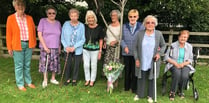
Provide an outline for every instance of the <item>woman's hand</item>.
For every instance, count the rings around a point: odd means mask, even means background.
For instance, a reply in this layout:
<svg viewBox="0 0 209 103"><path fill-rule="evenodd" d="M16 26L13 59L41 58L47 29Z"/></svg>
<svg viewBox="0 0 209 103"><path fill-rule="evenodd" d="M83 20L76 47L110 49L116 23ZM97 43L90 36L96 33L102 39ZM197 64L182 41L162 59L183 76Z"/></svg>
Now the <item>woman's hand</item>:
<svg viewBox="0 0 209 103"><path fill-rule="evenodd" d="M112 41L111 43L110 41L110 46L114 47L117 43L117 41Z"/></svg>
<svg viewBox="0 0 209 103"><path fill-rule="evenodd" d="M160 59L160 55L158 53L154 56L154 60L157 61Z"/></svg>
<svg viewBox="0 0 209 103"><path fill-rule="evenodd" d="M70 47L66 47L65 49L68 54L71 50Z"/></svg>
<svg viewBox="0 0 209 103"><path fill-rule="evenodd" d="M103 53L99 51L98 56L98 60L102 59L101 58L101 54Z"/></svg>
<svg viewBox="0 0 209 103"><path fill-rule="evenodd" d="M70 47L70 52L74 52L75 50L75 48L74 47Z"/></svg>
<svg viewBox="0 0 209 103"><path fill-rule="evenodd" d="M136 67L139 68L140 66L140 62L141 61L137 60L135 62Z"/></svg>
<svg viewBox="0 0 209 103"><path fill-rule="evenodd" d="M12 50L8 50L9 55L12 56L13 56L13 51Z"/></svg>
<svg viewBox="0 0 209 103"><path fill-rule="evenodd" d="M127 55L129 52L129 51L128 47L125 47L124 50Z"/></svg>
<svg viewBox="0 0 209 103"><path fill-rule="evenodd" d="M179 69L183 67L182 66L176 62L175 61L174 66Z"/></svg>
<svg viewBox="0 0 209 103"><path fill-rule="evenodd" d="M44 48L45 51L48 55L50 52L50 48L49 50L46 46L46 48Z"/></svg>

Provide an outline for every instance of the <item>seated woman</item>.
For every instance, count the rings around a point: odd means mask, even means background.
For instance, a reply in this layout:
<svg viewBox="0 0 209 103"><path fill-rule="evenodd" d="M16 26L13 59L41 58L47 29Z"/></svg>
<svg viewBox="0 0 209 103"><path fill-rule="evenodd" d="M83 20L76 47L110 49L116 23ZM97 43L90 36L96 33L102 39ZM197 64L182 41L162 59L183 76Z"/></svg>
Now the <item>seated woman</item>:
<svg viewBox="0 0 209 103"><path fill-rule="evenodd" d="M179 96L182 98L184 98L183 87L184 89L187 84L187 82L189 78L189 73L194 72L195 70L191 65L193 61L193 58L192 45L187 42L187 41L189 37L189 31L187 30L183 30L179 33L178 37L178 41L175 42L171 44L171 46L167 51L165 55L165 60L168 62L165 68L165 72L169 70L171 70L170 71L172 75L172 79L171 88L169 96L169 98L172 102L174 100L175 94L177 90L178 87L179 91Z"/></svg>

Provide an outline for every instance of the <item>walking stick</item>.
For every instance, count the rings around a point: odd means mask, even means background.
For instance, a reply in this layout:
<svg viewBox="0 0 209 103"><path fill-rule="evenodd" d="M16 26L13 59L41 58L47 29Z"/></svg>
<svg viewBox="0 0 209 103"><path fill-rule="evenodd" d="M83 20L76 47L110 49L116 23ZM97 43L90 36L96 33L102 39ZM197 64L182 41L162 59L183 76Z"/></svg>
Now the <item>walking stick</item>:
<svg viewBox="0 0 209 103"><path fill-rule="evenodd" d="M157 101L157 88L156 75L156 61L154 61L154 102L156 103Z"/></svg>
<svg viewBox="0 0 209 103"><path fill-rule="evenodd" d="M68 52L66 57L64 66L62 74L61 79L60 87L62 87L63 82L63 78L66 67L69 54Z"/></svg>
<svg viewBox="0 0 209 103"><path fill-rule="evenodd" d="M47 74L48 62L49 54L47 52L46 62L44 74L44 80L48 79L47 78ZM47 84L44 83L45 86L42 87L45 88Z"/></svg>

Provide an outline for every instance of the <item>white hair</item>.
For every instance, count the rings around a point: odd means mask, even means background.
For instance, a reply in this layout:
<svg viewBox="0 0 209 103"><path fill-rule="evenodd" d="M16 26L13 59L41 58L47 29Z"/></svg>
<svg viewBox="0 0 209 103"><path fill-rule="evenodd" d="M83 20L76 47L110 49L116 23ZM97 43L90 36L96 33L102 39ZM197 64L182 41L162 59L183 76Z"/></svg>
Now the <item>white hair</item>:
<svg viewBox="0 0 209 103"><path fill-rule="evenodd" d="M158 25L158 21L156 17L152 15L147 15L149 16L146 16L143 22L144 27L145 25L147 20L150 19L154 20L155 24L156 27Z"/></svg>
<svg viewBox="0 0 209 103"><path fill-rule="evenodd" d="M119 10L115 9L116 10L112 10L110 13L110 18L112 15L112 13L116 12L119 20L120 19L121 14Z"/></svg>
<svg viewBox="0 0 209 103"><path fill-rule="evenodd" d="M78 17L80 13L77 9L73 8L71 9L70 9L68 13L69 15L73 13L77 13Z"/></svg>

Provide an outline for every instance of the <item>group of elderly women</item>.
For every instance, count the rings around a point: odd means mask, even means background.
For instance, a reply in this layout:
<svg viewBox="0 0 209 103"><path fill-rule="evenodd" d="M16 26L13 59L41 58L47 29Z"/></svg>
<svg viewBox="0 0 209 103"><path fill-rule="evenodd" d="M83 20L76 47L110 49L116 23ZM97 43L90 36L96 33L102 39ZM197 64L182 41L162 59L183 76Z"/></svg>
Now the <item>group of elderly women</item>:
<svg viewBox="0 0 209 103"><path fill-rule="evenodd" d="M76 86L78 78L80 64L83 58L84 63L83 65L85 77L85 86L94 86L97 74L97 63L98 59L101 59L102 47L106 48L106 51L104 59L104 65L114 60L115 56L114 54L117 47L118 41L120 34L120 21L119 23L120 13L118 10L112 10L110 14L111 20L112 20L106 32L106 37L101 26L97 24L97 18L95 14L91 9L87 11L85 19L85 25L79 21L79 11L76 9L69 9L69 20L64 23L62 28L60 22L55 19L57 12L53 6L47 6L46 13L47 17L41 19L37 27L40 51L39 72L44 74L47 70L52 72L50 82L53 84L60 84L55 78L56 73L60 73L60 59L59 55L61 52L61 44L62 44L65 52L65 56L67 64L65 73L66 80L63 84L67 86L72 82L72 86ZM131 9L128 14L128 18L129 22L124 24L121 43L122 53L124 58L125 70L125 79L124 86L126 92L130 90L137 95L133 99L135 100L145 97L145 88L147 87L148 91L147 95L148 97L148 102L153 102L154 81L153 66L155 60L157 63L157 77L159 76L160 66L160 57L164 52L166 45L162 33L154 28L158 25L156 17L149 15L144 19L143 23L137 22L139 15L138 11L135 9ZM30 74L30 65L32 54L32 52L36 45L36 37L35 26L32 17L24 13L25 9L25 4L24 0L13 0L13 5L16 11L16 12L8 17L6 28L6 39L8 52L14 59L16 84L19 90L26 91L24 83L30 88L36 88L32 81ZM175 94L179 87L179 95L183 98L184 96L183 89L186 85L190 72L195 70L191 65L193 59L192 46L187 41L190 31L184 30L179 33L178 41L174 42L165 54L165 60L168 62L166 66L166 71L169 70L172 74L172 79L171 88L169 96L170 100L174 100ZM48 81L46 75L41 85L46 88ZM145 85L147 80L148 82L148 86Z"/></svg>

